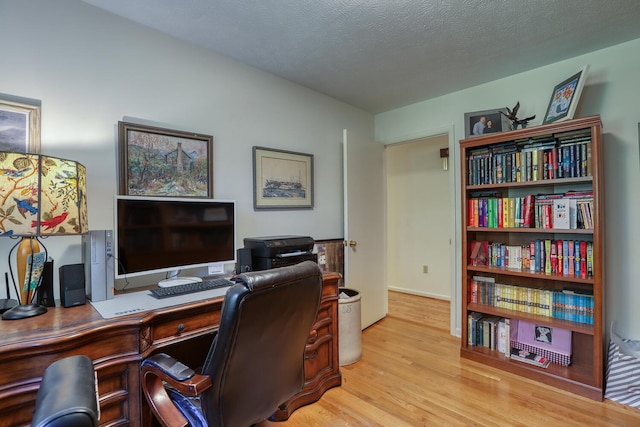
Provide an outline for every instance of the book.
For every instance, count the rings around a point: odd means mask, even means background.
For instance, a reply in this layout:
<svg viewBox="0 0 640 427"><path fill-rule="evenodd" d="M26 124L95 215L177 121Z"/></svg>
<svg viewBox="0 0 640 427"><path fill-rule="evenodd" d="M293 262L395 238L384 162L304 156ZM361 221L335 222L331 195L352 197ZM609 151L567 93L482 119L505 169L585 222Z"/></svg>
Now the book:
<svg viewBox="0 0 640 427"><path fill-rule="evenodd" d="M477 312L473 312L468 315L468 345L473 346L477 345L477 325L478 321L482 318L482 314Z"/></svg>
<svg viewBox="0 0 640 427"><path fill-rule="evenodd" d="M510 357L511 359L530 364L543 368L547 368L550 364L550 360L542 356L540 356L532 352L526 350L522 350L514 347L511 348Z"/></svg>
<svg viewBox="0 0 640 427"><path fill-rule="evenodd" d="M497 350L502 353L506 355L510 355L510 351L507 350L510 348L510 340L509 336L507 323L511 320L506 318L501 318L498 323L497 328Z"/></svg>
<svg viewBox="0 0 640 427"><path fill-rule="evenodd" d="M553 200L553 228L558 229L570 229L570 205L569 199L563 198Z"/></svg>
<svg viewBox="0 0 640 427"><path fill-rule="evenodd" d="M563 366L567 366L571 363L572 349L572 331L562 328L536 324L528 321L518 320L511 335L512 346L522 350L526 350L544 357L552 362ZM573 311L574 319L567 320L578 320L576 314L576 304L577 298L573 298L570 302Z"/></svg>
<svg viewBox="0 0 640 427"><path fill-rule="evenodd" d="M517 270L522 270L522 246L506 246L507 253L508 255L508 259L506 267ZM585 248L586 250L586 245Z"/></svg>
<svg viewBox="0 0 640 427"><path fill-rule="evenodd" d="M487 266L489 262L489 249L488 251L489 241L472 241L470 247L470 253L469 264L475 266Z"/></svg>

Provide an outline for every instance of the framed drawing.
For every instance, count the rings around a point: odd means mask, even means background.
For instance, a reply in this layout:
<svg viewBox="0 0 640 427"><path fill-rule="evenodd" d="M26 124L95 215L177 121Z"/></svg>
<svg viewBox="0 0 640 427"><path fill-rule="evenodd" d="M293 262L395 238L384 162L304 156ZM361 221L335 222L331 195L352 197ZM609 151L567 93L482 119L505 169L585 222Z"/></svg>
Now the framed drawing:
<svg viewBox="0 0 640 427"><path fill-rule="evenodd" d="M308 209L313 208L313 155L253 146L254 196L254 209Z"/></svg>
<svg viewBox="0 0 640 427"><path fill-rule="evenodd" d="M544 124L565 120L569 120L573 118L585 82L588 65L578 72L555 86L548 105L543 123Z"/></svg>
<svg viewBox="0 0 640 427"><path fill-rule="evenodd" d="M125 122L118 122L119 134L119 193L126 195L139 195L208 198L213 198L213 136L203 135Z"/></svg>
<svg viewBox="0 0 640 427"><path fill-rule="evenodd" d="M40 153L41 117L41 101L9 95L0 94L0 151L5 151L29 153Z"/></svg>
<svg viewBox="0 0 640 427"><path fill-rule="evenodd" d="M509 129L509 121L501 111L506 114L507 112L505 107L501 109L496 109L465 113L465 138L477 136L485 134L505 131Z"/></svg>

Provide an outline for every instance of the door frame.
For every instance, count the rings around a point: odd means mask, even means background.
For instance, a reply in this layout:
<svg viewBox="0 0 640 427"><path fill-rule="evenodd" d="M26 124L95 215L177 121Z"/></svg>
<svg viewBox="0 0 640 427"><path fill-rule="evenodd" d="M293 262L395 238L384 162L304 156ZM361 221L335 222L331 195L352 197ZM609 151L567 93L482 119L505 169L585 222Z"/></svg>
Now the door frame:
<svg viewBox="0 0 640 427"><path fill-rule="evenodd" d="M448 137L449 158L448 162L450 187L452 191L449 199L450 209L454 214L450 229L450 235L454 237L449 247L450 251L451 284L450 315L450 334L460 337L461 331L460 317L461 313L460 307L461 271L461 257L458 249L461 244L461 235L460 224L461 218L459 206L460 202L459 177L459 150L455 141L454 124L449 124L441 127L423 130L401 135L391 139L375 141L385 146L411 142L417 140L445 135ZM387 181L386 160L385 155L385 169L383 174L385 211L384 216L384 225L387 229L387 222L386 205L387 201L386 186ZM387 268L385 263L385 273Z"/></svg>

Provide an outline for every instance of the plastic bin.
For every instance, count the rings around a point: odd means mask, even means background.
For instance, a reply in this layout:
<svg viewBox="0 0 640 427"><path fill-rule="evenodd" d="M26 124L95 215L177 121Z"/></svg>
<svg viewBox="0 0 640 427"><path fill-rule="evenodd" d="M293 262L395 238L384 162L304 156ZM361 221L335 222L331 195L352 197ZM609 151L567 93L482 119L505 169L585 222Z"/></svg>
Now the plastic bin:
<svg viewBox="0 0 640 427"><path fill-rule="evenodd" d="M357 290L345 288L340 288L339 291L338 323L339 327L339 365L343 366L351 364L360 360L362 353L361 330L361 298L360 294Z"/></svg>

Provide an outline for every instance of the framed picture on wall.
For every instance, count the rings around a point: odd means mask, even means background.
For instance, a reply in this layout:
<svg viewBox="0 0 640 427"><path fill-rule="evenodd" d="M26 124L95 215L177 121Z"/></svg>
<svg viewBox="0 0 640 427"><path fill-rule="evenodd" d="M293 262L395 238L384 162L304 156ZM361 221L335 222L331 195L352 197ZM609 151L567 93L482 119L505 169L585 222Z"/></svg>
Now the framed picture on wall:
<svg viewBox="0 0 640 427"><path fill-rule="evenodd" d="M30 153L40 153L41 111L41 101L4 94L0 94L0 151L4 151Z"/></svg>
<svg viewBox="0 0 640 427"><path fill-rule="evenodd" d="M573 118L585 81L588 64L583 69L555 86L550 99L543 122L545 124L565 120L569 120Z"/></svg>
<svg viewBox="0 0 640 427"><path fill-rule="evenodd" d="M465 138L509 130L509 122L505 115L507 112L505 107L501 109L496 109L465 113Z"/></svg>
<svg viewBox="0 0 640 427"><path fill-rule="evenodd" d="M119 193L125 195L164 196L182 197L213 198L213 136L204 135L125 122L118 122L119 132Z"/></svg>
<svg viewBox="0 0 640 427"><path fill-rule="evenodd" d="M254 209L313 209L313 155L261 147L253 147L254 197Z"/></svg>

